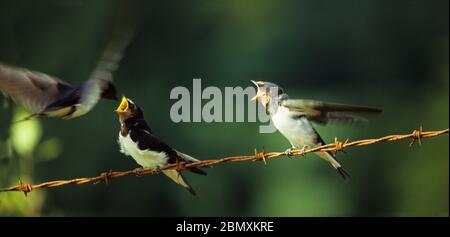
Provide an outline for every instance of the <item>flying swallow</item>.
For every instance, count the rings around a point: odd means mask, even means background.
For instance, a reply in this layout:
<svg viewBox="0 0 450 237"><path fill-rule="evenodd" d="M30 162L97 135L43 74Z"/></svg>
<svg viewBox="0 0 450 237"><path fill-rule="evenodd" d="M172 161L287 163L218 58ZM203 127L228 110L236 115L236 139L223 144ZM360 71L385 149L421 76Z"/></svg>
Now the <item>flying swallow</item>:
<svg viewBox="0 0 450 237"><path fill-rule="evenodd" d="M89 112L98 102L101 98L112 100L117 100L116 89L112 82L113 78L112 74L118 68L118 64L123 57L123 53L134 35L134 26L127 27L114 30L110 40L91 75L87 81L75 86L56 77L48 75L44 73L30 70L25 68L7 65L0 63L0 92L25 108L33 114L23 120L27 120L34 117L58 117L64 119L72 119L83 115Z"/></svg>

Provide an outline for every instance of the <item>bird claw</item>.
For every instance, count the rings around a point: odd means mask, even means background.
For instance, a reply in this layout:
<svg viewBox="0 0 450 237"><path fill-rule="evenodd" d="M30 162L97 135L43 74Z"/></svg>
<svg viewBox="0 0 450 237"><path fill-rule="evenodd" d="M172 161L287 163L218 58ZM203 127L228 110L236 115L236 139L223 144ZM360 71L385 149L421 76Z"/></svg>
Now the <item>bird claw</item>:
<svg viewBox="0 0 450 237"><path fill-rule="evenodd" d="M154 168L154 173L156 173L157 174L162 172L162 170L160 166L158 166Z"/></svg>
<svg viewBox="0 0 450 237"><path fill-rule="evenodd" d="M296 149L294 148L290 148L288 149L284 152L286 156L290 157L293 156L293 149Z"/></svg>
<svg viewBox="0 0 450 237"><path fill-rule="evenodd" d="M306 155L305 152L306 149L310 147L308 145L304 145L300 150L300 154L301 156L305 156Z"/></svg>
<svg viewBox="0 0 450 237"><path fill-rule="evenodd" d="M142 176L141 171L142 173L143 168L137 168L133 170L133 173L138 177Z"/></svg>
<svg viewBox="0 0 450 237"><path fill-rule="evenodd" d="M305 156L305 150L310 147L308 145L304 145L300 150L300 155Z"/></svg>

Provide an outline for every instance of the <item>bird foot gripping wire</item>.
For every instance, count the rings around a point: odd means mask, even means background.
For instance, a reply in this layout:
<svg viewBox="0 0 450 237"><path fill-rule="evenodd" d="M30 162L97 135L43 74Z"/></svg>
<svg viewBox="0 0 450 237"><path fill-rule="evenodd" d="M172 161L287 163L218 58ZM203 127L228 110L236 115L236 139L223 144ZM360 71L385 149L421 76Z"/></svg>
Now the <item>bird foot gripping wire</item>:
<svg viewBox="0 0 450 237"><path fill-rule="evenodd" d="M304 156L306 155L306 151L305 153L306 149L309 149L309 146L308 145L304 145L300 150L300 151L299 155Z"/></svg>
<svg viewBox="0 0 450 237"><path fill-rule="evenodd" d="M294 155L293 150L295 148L289 148L285 150L284 153L286 156L290 157Z"/></svg>
<svg viewBox="0 0 450 237"><path fill-rule="evenodd" d="M138 167L140 168L135 168L131 173L138 177L145 176L143 175L149 174L153 174L160 173L162 171L161 167L157 167L150 169L151 168L146 168Z"/></svg>
<svg viewBox="0 0 450 237"><path fill-rule="evenodd" d="M288 149L284 152L284 154L289 157L296 155L294 151L295 150L298 148L293 147ZM299 151L298 155L305 156L306 154L306 149L309 149L309 146L308 145L304 145Z"/></svg>
<svg viewBox="0 0 450 237"><path fill-rule="evenodd" d="M417 143L420 145L418 146L422 145L422 143L421 139L423 135L422 136L423 130L423 128L424 127L420 126L419 130L414 130L412 133L412 140L409 145L410 147L414 145L416 142L417 140Z"/></svg>
<svg viewBox="0 0 450 237"><path fill-rule="evenodd" d="M135 168L133 171L133 172L137 177L141 177L143 174L143 170L145 169L141 168Z"/></svg>

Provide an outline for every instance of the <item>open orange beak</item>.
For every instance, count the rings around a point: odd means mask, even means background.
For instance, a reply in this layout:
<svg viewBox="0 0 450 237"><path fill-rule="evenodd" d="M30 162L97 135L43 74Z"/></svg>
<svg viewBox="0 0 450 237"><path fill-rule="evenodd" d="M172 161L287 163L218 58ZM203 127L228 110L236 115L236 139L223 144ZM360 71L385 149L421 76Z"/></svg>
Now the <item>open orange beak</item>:
<svg viewBox="0 0 450 237"><path fill-rule="evenodd" d="M123 95L121 102L118 107L115 111L118 113L123 113L127 111L129 105L128 102L127 98L124 96Z"/></svg>

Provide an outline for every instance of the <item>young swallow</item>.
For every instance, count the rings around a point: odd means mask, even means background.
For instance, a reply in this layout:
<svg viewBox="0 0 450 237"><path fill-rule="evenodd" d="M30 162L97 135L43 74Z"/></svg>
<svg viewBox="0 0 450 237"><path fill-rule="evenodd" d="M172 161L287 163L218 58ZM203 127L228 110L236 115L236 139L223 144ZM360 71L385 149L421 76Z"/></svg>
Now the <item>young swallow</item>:
<svg viewBox="0 0 450 237"><path fill-rule="evenodd" d="M291 148L286 151L289 155L292 149L301 149L303 152L307 147L312 148L326 144L312 125L311 122L318 123L324 125L330 122L336 122L349 124L366 120L348 113L379 113L383 110L373 108L349 105L325 103L320 101L297 99L290 99L281 87L271 82L255 81L251 81L257 88L257 94L251 100L259 100L266 109L274 125L280 133L288 139L291 144ZM318 152L317 155L331 164L344 179L350 176L335 159L335 155L330 152Z"/></svg>
<svg viewBox="0 0 450 237"><path fill-rule="evenodd" d="M145 121L142 109L129 99L123 97L121 102L116 110L121 125L118 142L122 153L129 156L132 156L137 163L144 168L161 168L170 164L175 164L178 162L186 162L191 163L199 161L199 160L178 151L166 144L155 136ZM162 170L163 173L175 182L188 190L191 194L196 195L196 193L179 171L175 170ZM206 176L206 172L198 168L192 167L194 168L189 168L189 171Z"/></svg>
<svg viewBox="0 0 450 237"><path fill-rule="evenodd" d="M33 71L23 68L10 66L0 63L0 92L6 96L11 97L13 101L23 106L33 114L25 119L26 120L35 117L57 117L65 119L70 119L81 116L89 112L97 103L102 98L112 100L117 100L115 87L112 83L112 74L117 68L123 52L129 43L133 35L133 31L128 29L123 31L121 28L121 32L114 32L112 37L101 57L96 67L88 80L77 86L73 86L68 83L57 78L40 72Z"/></svg>

